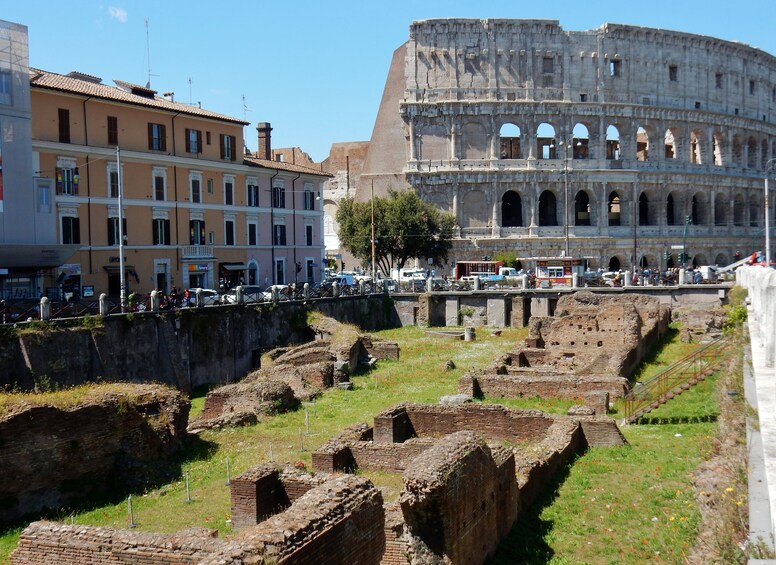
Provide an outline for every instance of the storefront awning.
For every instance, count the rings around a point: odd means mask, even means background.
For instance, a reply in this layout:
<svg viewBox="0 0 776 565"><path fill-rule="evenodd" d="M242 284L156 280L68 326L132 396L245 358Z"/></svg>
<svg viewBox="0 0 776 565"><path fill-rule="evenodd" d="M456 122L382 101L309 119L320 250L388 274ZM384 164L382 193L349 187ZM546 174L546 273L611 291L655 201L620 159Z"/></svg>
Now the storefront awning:
<svg viewBox="0 0 776 565"><path fill-rule="evenodd" d="M248 265L246 264L222 264L221 267L226 270L231 271L243 271L248 269Z"/></svg>
<svg viewBox="0 0 776 565"><path fill-rule="evenodd" d="M0 268L42 268L55 267L69 262L68 260L80 249L81 245L59 245L55 244L47 245L23 244L0 244Z"/></svg>

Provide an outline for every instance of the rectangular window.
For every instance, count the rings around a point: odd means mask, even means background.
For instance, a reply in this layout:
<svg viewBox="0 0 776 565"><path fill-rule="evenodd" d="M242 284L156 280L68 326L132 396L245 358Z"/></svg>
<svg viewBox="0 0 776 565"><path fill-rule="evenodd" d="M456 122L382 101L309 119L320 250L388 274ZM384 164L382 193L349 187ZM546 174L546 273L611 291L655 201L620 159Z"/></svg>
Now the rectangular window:
<svg viewBox="0 0 776 565"><path fill-rule="evenodd" d="M165 195L166 191L165 182L165 177L157 174L154 178L154 196L155 200L162 201L166 200Z"/></svg>
<svg viewBox="0 0 776 565"><path fill-rule="evenodd" d="M754 95L756 92L756 83L754 80L750 80L749 83L749 93L750 95Z"/></svg>
<svg viewBox="0 0 776 565"><path fill-rule="evenodd" d="M203 220L190 220L190 244L195 245L205 245L205 224Z"/></svg>
<svg viewBox="0 0 776 565"><path fill-rule="evenodd" d="M170 220L166 219L154 219L152 228L153 230L153 245L170 245Z"/></svg>
<svg viewBox="0 0 776 565"><path fill-rule="evenodd" d="M166 126L162 124L148 123L148 146L149 150L158 151L166 151Z"/></svg>
<svg viewBox="0 0 776 565"><path fill-rule="evenodd" d="M551 57L544 57L542 64L542 70L544 74L554 74L554 59Z"/></svg>
<svg viewBox="0 0 776 565"><path fill-rule="evenodd" d="M621 76L621 60L610 60L609 64L610 76L613 77L617 77Z"/></svg>
<svg viewBox="0 0 776 565"><path fill-rule="evenodd" d="M678 66L676 65L669 65L669 80L672 81L678 81Z"/></svg>
<svg viewBox="0 0 776 565"><path fill-rule="evenodd" d="M208 232L208 242L211 246L212 245L215 243L215 234L213 231L209 231L211 232Z"/></svg>
<svg viewBox="0 0 776 565"><path fill-rule="evenodd" d="M232 220L225 220L225 245L230 246L235 246L235 222Z"/></svg>
<svg viewBox="0 0 776 565"><path fill-rule="evenodd" d="M247 244L250 246L256 246L258 243L258 227L257 223L253 222L249 222L247 225Z"/></svg>
<svg viewBox="0 0 776 565"><path fill-rule="evenodd" d="M117 217L108 218L108 246L118 246L120 241L119 224ZM122 225L124 240L124 244L127 244L128 239L126 218L122 218Z"/></svg>
<svg viewBox="0 0 776 565"><path fill-rule="evenodd" d="M273 245L279 246L286 245L286 226L283 224L275 224L273 227Z"/></svg>
<svg viewBox="0 0 776 565"><path fill-rule="evenodd" d="M80 244L80 219L77 217L62 217L62 244Z"/></svg>
<svg viewBox="0 0 776 565"><path fill-rule="evenodd" d="M207 145L211 145L211 133L210 131L206 131L206 143Z"/></svg>
<svg viewBox="0 0 776 565"><path fill-rule="evenodd" d="M285 284L285 259L277 259L275 263L275 284Z"/></svg>
<svg viewBox="0 0 776 565"><path fill-rule="evenodd" d="M305 245L310 246L314 245L313 244L313 225L309 224L308 223L305 227Z"/></svg>
<svg viewBox="0 0 776 565"><path fill-rule="evenodd" d="M304 210L315 210L315 204L314 193L310 190L304 190Z"/></svg>
<svg viewBox="0 0 776 565"><path fill-rule="evenodd" d="M213 179L211 178L210 177L207 181L207 190L208 194L213 194Z"/></svg>
<svg viewBox="0 0 776 565"><path fill-rule="evenodd" d="M254 207L259 207L259 187L255 184L248 183L247 188L247 193L246 198L247 206Z"/></svg>
<svg viewBox="0 0 776 565"><path fill-rule="evenodd" d="M201 203L201 180L198 178L191 178L191 203Z"/></svg>
<svg viewBox="0 0 776 565"><path fill-rule="evenodd" d="M78 195L79 175L78 168L56 168L56 191L58 195Z"/></svg>
<svg viewBox="0 0 776 565"><path fill-rule="evenodd" d="M8 105L12 105L13 101L12 92L12 73L8 70L0 70L0 104Z"/></svg>
<svg viewBox="0 0 776 565"><path fill-rule="evenodd" d="M107 116L107 139L108 145L115 146L119 145L118 136L118 121L117 117L113 116Z"/></svg>
<svg viewBox="0 0 776 565"><path fill-rule="evenodd" d="M234 196L233 183L228 181L224 183L224 203L227 205L234 205Z"/></svg>
<svg viewBox="0 0 776 565"><path fill-rule="evenodd" d="M109 196L112 198L118 198L119 194L119 188L118 171L111 170L109 173Z"/></svg>
<svg viewBox="0 0 776 565"><path fill-rule="evenodd" d="M201 131L187 128L185 131L186 148L186 152L191 153L202 153L202 140Z"/></svg>
<svg viewBox="0 0 776 565"><path fill-rule="evenodd" d="M719 72L715 74L715 86L718 90L723 88L723 73Z"/></svg>
<svg viewBox="0 0 776 565"><path fill-rule="evenodd" d="M51 213L51 193L50 186L47 184L45 179L36 179L36 183L38 196L38 213Z"/></svg>
<svg viewBox="0 0 776 565"><path fill-rule="evenodd" d="M59 142L62 143L70 143L70 131L69 110L60 108L58 112Z"/></svg>
<svg viewBox="0 0 776 565"><path fill-rule="evenodd" d="M273 186L273 204L272 204L274 208L285 208L285 191L284 186L280 185Z"/></svg>
<svg viewBox="0 0 776 565"><path fill-rule="evenodd" d="M236 160L236 137L228 135L220 134L220 151L221 159L224 159L234 161Z"/></svg>

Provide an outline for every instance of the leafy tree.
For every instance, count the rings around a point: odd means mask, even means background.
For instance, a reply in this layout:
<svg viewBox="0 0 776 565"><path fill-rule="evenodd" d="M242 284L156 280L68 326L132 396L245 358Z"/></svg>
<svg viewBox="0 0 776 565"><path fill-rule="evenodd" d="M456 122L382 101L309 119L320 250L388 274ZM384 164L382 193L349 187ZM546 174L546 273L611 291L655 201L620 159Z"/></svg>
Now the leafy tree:
<svg viewBox="0 0 776 565"><path fill-rule="evenodd" d="M375 260L379 269L385 273L390 273L392 267L402 268L410 258L433 258L436 264L447 259L451 246L452 232L455 221L452 215L444 213L421 200L415 191L409 190L398 191L390 189L388 198L374 197ZM339 238L342 246L346 249L364 265L371 265L372 251L371 246L372 202L355 202L351 196L341 200L336 218L339 227Z"/></svg>

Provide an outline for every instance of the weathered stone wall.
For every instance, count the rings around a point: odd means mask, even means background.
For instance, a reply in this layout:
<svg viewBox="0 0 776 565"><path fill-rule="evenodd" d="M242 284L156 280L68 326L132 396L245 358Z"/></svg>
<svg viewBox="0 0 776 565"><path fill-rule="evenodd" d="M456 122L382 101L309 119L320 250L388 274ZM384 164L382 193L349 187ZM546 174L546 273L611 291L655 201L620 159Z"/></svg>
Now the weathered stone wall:
<svg viewBox="0 0 776 565"><path fill-rule="evenodd" d="M294 341L300 342L312 337L303 323L306 311L312 308L341 322L353 324L366 331L394 327L394 311L389 297L382 295L316 300L314 306L295 303L255 306L228 306L178 310L172 314L136 313L130 316L112 315L102 319L102 328L58 328L57 322L52 322L52 331L17 334L10 329L0 333L0 388L31 389L40 378L63 387L97 381L161 382L187 392L203 384L235 382L257 367L261 351Z"/></svg>
<svg viewBox="0 0 776 565"><path fill-rule="evenodd" d="M189 403L180 393L158 385L126 385L122 393L109 392L65 409L54 406L24 406L0 418L0 512L0 522L10 521L29 513L58 508L93 495L121 492L167 478L177 470L171 468L171 457L181 446L186 437Z"/></svg>
<svg viewBox="0 0 776 565"><path fill-rule="evenodd" d="M22 532L19 544L11 559L12 565L70 565L76 563L90 565L140 563L148 565L172 565L194 563L205 565L222 565L226 563L266 563L311 565L321 563L340 565L378 565L385 547L383 506L381 494L367 479L343 474L307 491L285 510L254 526L245 528L229 540L216 539L213 532L199 530L182 532L172 535L40 522L33 523Z"/></svg>
<svg viewBox="0 0 776 565"><path fill-rule="evenodd" d="M494 551L502 537L508 533L517 515L518 497L513 453L503 448L490 448L471 431L462 431L444 437L413 461L404 473L404 487L400 497L400 504L406 525L407 561L413 564L441 563L466 564L482 563L486 557Z"/></svg>
<svg viewBox="0 0 776 565"><path fill-rule="evenodd" d="M528 375L521 375L511 371L507 376L480 371L469 371L458 380L458 392L469 396L505 398L528 397L580 399L591 393L604 392L616 398L622 398L629 389L627 379L619 377L584 376L584 378L571 375L559 375L535 373Z"/></svg>

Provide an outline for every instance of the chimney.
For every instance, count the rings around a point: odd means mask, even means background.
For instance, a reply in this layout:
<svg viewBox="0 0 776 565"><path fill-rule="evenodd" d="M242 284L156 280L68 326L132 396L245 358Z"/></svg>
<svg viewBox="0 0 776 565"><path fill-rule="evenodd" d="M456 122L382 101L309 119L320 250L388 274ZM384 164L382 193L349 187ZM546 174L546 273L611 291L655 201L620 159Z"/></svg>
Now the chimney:
<svg viewBox="0 0 776 565"><path fill-rule="evenodd" d="M271 146L271 130L272 132L271 124L267 122L260 122L257 127L258 133L258 159L270 160L272 151Z"/></svg>

